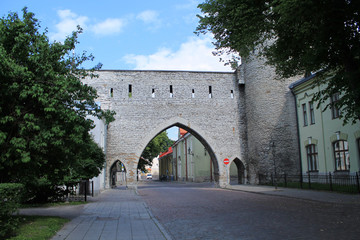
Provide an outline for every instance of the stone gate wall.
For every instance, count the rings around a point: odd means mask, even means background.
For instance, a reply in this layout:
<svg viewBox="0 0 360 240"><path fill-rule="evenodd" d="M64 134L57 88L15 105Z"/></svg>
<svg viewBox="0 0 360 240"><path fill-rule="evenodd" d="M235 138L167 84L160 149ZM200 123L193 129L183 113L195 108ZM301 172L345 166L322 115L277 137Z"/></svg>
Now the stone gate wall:
<svg viewBox="0 0 360 240"><path fill-rule="evenodd" d="M117 159L123 162L127 171L127 186L136 186L136 174L137 164L142 152L151 139L167 128L175 125L185 127L201 140L203 144L209 148L219 175L219 186L225 186L229 180L226 174L226 167L221 161L225 158L233 159L238 158L245 164L245 155L243 148L246 144L244 138L246 131L244 111L245 107L240 91L236 74L227 72L200 72L178 71L98 71L99 78L93 79L85 79L84 82L96 88L102 108L116 111L115 121L108 126L106 159L107 158L106 170L108 174L111 166ZM106 185L108 188L110 180L107 173Z"/></svg>
<svg viewBox="0 0 360 240"><path fill-rule="evenodd" d="M127 171L127 186L136 186L136 171L139 158L146 145L159 133L168 128L175 125L185 128L198 138L208 150L212 157L220 186L225 186L229 183L228 168L223 163L223 159L227 157L231 161L237 158L244 164L246 182L257 183L258 174L270 174L275 172L292 174L299 172L299 157L297 135L296 115L293 97L287 86L299 78L277 80L274 69L256 57L244 62L236 72L150 71L98 71L99 78L93 79L85 79L84 82L96 88L102 108L114 110L117 114L114 121L108 126L107 139L106 187L110 184L109 174L111 165L118 160L124 163Z"/></svg>

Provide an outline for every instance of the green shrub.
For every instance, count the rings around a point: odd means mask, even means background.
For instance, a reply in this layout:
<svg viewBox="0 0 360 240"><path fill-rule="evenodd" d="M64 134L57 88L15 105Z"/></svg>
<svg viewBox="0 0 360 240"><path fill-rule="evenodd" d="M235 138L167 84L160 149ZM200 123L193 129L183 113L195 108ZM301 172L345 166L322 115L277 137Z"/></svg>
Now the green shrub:
<svg viewBox="0 0 360 240"><path fill-rule="evenodd" d="M17 227L18 223L18 219L12 215L16 212L20 205L20 202L23 189L23 185L16 183L2 183L0 186L0 239L10 236Z"/></svg>
<svg viewBox="0 0 360 240"><path fill-rule="evenodd" d="M39 179L36 181L34 181L30 183L26 183L26 191L23 196L22 202L27 203L34 203L41 204L51 202L57 202L62 200L64 195L65 195L65 189L60 186L55 186L51 183L44 179Z"/></svg>

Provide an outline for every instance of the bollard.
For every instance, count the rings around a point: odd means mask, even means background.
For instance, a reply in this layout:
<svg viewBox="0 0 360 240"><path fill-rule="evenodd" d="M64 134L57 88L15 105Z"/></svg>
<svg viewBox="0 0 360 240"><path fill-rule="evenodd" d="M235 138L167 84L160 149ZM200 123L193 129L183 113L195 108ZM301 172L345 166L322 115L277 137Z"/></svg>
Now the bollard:
<svg viewBox="0 0 360 240"><path fill-rule="evenodd" d="M356 179L358 192L360 193L360 189L359 176L358 172L356 172Z"/></svg>
<svg viewBox="0 0 360 240"><path fill-rule="evenodd" d="M85 202L87 202L87 180L84 182L83 182L85 185L84 191L85 197Z"/></svg>
<svg viewBox="0 0 360 240"><path fill-rule="evenodd" d="M330 190L333 191L332 180L332 176L330 171L329 173L329 180L330 186Z"/></svg>

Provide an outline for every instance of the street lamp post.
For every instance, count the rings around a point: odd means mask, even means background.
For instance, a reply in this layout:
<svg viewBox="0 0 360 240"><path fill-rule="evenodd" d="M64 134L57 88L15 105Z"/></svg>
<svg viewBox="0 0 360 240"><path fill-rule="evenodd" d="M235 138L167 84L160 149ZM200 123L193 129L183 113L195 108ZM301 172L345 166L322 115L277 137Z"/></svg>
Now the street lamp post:
<svg viewBox="0 0 360 240"><path fill-rule="evenodd" d="M276 160L274 152L275 154L275 144L273 140L272 145L272 153L274 168L274 183L276 191L277 189L277 179L276 164Z"/></svg>

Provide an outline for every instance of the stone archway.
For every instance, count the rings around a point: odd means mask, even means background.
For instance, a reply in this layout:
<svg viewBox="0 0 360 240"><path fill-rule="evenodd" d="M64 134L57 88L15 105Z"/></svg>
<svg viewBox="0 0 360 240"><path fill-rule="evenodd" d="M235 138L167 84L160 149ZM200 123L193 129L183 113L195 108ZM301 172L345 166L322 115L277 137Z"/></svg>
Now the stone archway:
<svg viewBox="0 0 360 240"><path fill-rule="evenodd" d="M238 80L234 73L171 71L99 71L97 80L87 79L83 80L84 84L88 84L95 88L99 96L97 100L101 103L101 108L113 110L117 113L114 121L108 125L106 133L106 188L110 187L111 180L110 167L119 159L126 167L126 183L128 187L137 188L137 167L140 156L148 143L160 132L172 126L179 126L192 133L205 147L211 156L214 164L215 180L222 187L226 187L228 180L226 168L222 162L226 157L232 160L231 156L238 156L245 159L243 137L245 133L245 122L241 120L244 113L242 105Z"/></svg>
<svg viewBox="0 0 360 240"><path fill-rule="evenodd" d="M126 169L124 165L120 160L117 160L111 165L109 173L110 177L110 181L109 185L113 188L122 185L126 185Z"/></svg>
<svg viewBox="0 0 360 240"><path fill-rule="evenodd" d="M195 137L203 146L208 154L209 154L211 161L210 167L211 177L208 178L217 185L219 186L220 185L220 181L219 176L220 176L219 163L218 159L210 143L205 139L207 138L201 135L206 133L199 134L193 127L191 127L184 125L184 123L177 122L173 124L172 124L165 128L156 128L162 130L155 130L156 134L152 133L149 134L149 136L154 136L149 140L145 140L148 141L145 146L141 149L141 154L138 154L141 156L142 153L145 149L148 143L159 134L164 131L172 127L176 127L181 128L185 130ZM176 118L176 119L181 121L182 122L186 121L183 119ZM179 160L178 159L174 160L177 162ZM176 164L175 166L177 166L177 163ZM190 125L192 124L187 124Z"/></svg>
<svg viewBox="0 0 360 240"><path fill-rule="evenodd" d="M230 166L230 168L235 167L236 171L235 171L236 173L234 174L230 173L230 184L244 184L246 183L245 168L244 164L242 162L239 158L235 158L232 162Z"/></svg>

